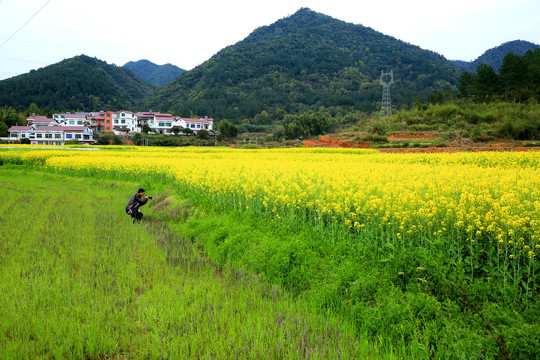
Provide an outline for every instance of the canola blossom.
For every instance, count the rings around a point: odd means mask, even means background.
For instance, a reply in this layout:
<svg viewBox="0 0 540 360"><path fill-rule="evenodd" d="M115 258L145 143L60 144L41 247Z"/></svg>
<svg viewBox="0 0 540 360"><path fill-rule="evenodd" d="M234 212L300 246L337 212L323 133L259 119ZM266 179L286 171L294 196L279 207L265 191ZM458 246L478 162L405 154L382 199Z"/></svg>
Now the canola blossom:
<svg viewBox="0 0 540 360"><path fill-rule="evenodd" d="M226 209L235 209L275 220L286 218L344 228L357 235L357 241L364 241L364 234L369 233L383 244L390 238L403 246L431 246L432 242L446 241L450 256L488 257L502 269L519 269L528 273L526 282L535 281L538 271L538 256L540 249L540 153L534 152L426 154L383 154L369 150L347 149L285 149L251 150L200 148L112 148L101 151L0 149L0 158L3 162L40 164L54 171L94 176L105 176L135 180L144 176L166 182L190 192L199 201Z"/></svg>

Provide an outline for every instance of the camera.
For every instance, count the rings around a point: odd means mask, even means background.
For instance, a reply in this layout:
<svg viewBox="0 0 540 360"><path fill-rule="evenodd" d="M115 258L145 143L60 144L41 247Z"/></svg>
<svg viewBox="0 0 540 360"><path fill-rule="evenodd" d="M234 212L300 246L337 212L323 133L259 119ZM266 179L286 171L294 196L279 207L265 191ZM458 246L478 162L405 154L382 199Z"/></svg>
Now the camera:
<svg viewBox="0 0 540 360"><path fill-rule="evenodd" d="M153 196L148 196L148 199L151 200L153 199Z"/></svg>

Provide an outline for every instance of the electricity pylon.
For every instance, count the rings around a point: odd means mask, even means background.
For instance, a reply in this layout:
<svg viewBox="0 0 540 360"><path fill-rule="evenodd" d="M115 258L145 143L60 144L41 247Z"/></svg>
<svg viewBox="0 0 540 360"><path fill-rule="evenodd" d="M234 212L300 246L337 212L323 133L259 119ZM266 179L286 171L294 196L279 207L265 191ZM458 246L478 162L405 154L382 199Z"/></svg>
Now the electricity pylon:
<svg viewBox="0 0 540 360"><path fill-rule="evenodd" d="M390 116L392 113L390 93L390 86L394 84L393 73L393 69L389 72L381 71L380 85L384 86L383 87L383 93L381 103L381 110L380 112L381 116Z"/></svg>

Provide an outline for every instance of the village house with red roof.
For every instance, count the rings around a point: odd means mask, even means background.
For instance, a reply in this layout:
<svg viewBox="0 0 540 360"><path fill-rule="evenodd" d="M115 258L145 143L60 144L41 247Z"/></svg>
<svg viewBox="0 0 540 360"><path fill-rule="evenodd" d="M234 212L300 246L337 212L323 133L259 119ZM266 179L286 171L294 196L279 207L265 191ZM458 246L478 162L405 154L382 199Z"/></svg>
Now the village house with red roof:
<svg viewBox="0 0 540 360"><path fill-rule="evenodd" d="M29 139L31 144L36 145L65 145L66 141L74 141L83 144L90 145L95 143L93 129L88 126L43 126L37 127L33 125L28 126L13 126L8 129L9 135L10 133L9 139L13 141L19 141L22 139Z"/></svg>
<svg viewBox="0 0 540 360"><path fill-rule="evenodd" d="M192 130L196 134L200 130L213 131L213 119L206 117L202 119L196 119L176 117L173 126L182 129L188 128Z"/></svg>
<svg viewBox="0 0 540 360"><path fill-rule="evenodd" d="M118 135L124 135L142 132L144 126L148 126L153 134L184 134L182 130L189 129L196 134L202 129L213 133L213 119L207 117L199 119L176 117L171 114L150 111L135 113L125 110L120 111L105 111L86 113L79 113L71 114L70 112L54 114L52 118L33 114L27 118L27 126L13 126L8 129L9 138L1 138L5 141L19 141L26 138L30 140L32 144L41 145L64 145L66 141L75 140L82 143L90 144L95 143L94 132L103 133L113 132Z"/></svg>

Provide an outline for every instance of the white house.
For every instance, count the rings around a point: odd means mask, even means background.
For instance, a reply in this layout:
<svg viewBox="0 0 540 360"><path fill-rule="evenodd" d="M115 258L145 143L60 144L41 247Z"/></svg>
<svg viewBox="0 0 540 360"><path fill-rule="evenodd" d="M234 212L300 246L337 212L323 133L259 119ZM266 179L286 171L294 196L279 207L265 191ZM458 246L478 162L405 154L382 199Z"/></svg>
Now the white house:
<svg viewBox="0 0 540 360"><path fill-rule="evenodd" d="M36 128L43 126L55 126L59 124L58 121L53 118L52 119L45 116L37 116L33 113L32 116L28 117L27 120L28 125L32 125Z"/></svg>
<svg viewBox="0 0 540 360"><path fill-rule="evenodd" d="M140 128L141 128L145 125L149 126L152 132L160 134L171 134L173 125L175 118L170 114L165 114L157 112L144 112L142 113L136 113L137 120Z"/></svg>
<svg viewBox="0 0 540 360"><path fill-rule="evenodd" d="M10 135L10 139L17 140L24 138L30 139L32 145L65 145L65 142L71 140L75 140L82 144L92 144L95 142L93 134L92 128L88 126L43 126L35 129L34 126L14 126L8 129Z"/></svg>
<svg viewBox="0 0 540 360"><path fill-rule="evenodd" d="M197 119L185 118L177 117L173 127L183 128L187 128L191 129L195 134L200 130L204 130L211 131L213 130L213 119L206 117L203 119Z"/></svg>
<svg viewBox="0 0 540 360"><path fill-rule="evenodd" d="M26 138L31 139L34 134L35 128L32 124L31 126L13 126L8 129L9 135L10 140L18 140Z"/></svg>
<svg viewBox="0 0 540 360"><path fill-rule="evenodd" d="M52 118L56 120L60 126L65 126L69 127L74 126L84 126L86 121L87 122L88 122L86 114L80 113L70 114L72 113L64 113L60 114L54 114Z"/></svg>
<svg viewBox="0 0 540 360"><path fill-rule="evenodd" d="M88 126L53 126L49 127L43 127L35 130L35 138L31 142L32 144L41 145L65 145L66 141L74 140L79 142L82 144L92 144L95 142L92 128Z"/></svg>
<svg viewBox="0 0 540 360"><path fill-rule="evenodd" d="M112 114L113 124L113 130L116 132L140 132L141 128L138 125L137 118L133 112L127 111L119 111Z"/></svg>

